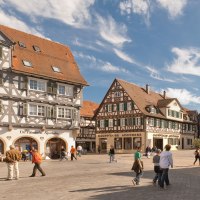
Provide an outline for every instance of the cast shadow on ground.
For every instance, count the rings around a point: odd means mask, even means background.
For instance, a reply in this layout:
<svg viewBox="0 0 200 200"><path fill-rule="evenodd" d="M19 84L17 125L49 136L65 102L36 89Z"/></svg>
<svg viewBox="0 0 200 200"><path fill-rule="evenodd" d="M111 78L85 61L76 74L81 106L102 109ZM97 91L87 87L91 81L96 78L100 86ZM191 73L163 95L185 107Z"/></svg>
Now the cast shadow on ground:
<svg viewBox="0 0 200 200"><path fill-rule="evenodd" d="M199 190L199 186L200 174L200 168L183 168L179 169L174 169L169 172L170 181L172 185L167 188L167 190L162 190L157 186L152 185L152 179L154 175L154 171L145 171L144 174L143 179L149 180L149 182L142 186L142 179L140 186L133 186L131 181L134 173L130 171L130 172L109 173L110 177L115 176L119 176L119 182L120 180L120 176L130 177L130 185L118 186L116 182L116 186L106 187L90 188L78 190L70 191L71 192L91 192L93 193L88 200L127 200L131 199L142 200L152 200L156 199L169 200L175 200L180 199L178 200L199 199L200 197Z"/></svg>

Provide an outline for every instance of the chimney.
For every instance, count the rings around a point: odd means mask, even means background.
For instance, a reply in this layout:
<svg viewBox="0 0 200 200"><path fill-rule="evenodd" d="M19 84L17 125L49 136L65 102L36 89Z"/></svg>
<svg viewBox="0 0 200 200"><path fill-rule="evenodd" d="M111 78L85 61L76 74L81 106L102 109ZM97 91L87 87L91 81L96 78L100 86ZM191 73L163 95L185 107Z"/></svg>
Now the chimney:
<svg viewBox="0 0 200 200"><path fill-rule="evenodd" d="M150 87L147 83L146 85L146 90L147 94L150 94Z"/></svg>
<svg viewBox="0 0 200 200"><path fill-rule="evenodd" d="M166 91L163 91L163 98L166 99Z"/></svg>

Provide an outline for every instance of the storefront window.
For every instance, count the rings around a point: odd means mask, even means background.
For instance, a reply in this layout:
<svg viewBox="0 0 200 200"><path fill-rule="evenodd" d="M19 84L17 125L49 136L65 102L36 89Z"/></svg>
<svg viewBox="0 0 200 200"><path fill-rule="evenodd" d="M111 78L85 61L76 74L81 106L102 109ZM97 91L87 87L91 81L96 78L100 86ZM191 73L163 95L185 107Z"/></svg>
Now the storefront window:
<svg viewBox="0 0 200 200"><path fill-rule="evenodd" d="M124 138L124 149L132 149L132 138Z"/></svg>
<svg viewBox="0 0 200 200"><path fill-rule="evenodd" d="M114 138L114 148L117 149L122 149L122 138Z"/></svg>
<svg viewBox="0 0 200 200"><path fill-rule="evenodd" d="M174 145L173 144L173 139L172 138L168 138L168 144Z"/></svg>
<svg viewBox="0 0 200 200"><path fill-rule="evenodd" d="M135 148L141 147L141 137L135 137L137 138L133 138L133 149L137 149Z"/></svg>

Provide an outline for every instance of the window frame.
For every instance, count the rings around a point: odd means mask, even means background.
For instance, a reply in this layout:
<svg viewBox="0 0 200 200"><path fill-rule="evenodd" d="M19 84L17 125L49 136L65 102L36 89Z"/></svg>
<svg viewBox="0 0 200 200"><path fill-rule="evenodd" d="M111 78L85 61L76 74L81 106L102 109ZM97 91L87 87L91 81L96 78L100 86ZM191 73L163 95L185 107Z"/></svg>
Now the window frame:
<svg viewBox="0 0 200 200"><path fill-rule="evenodd" d="M46 106L45 105L41 105L32 103L29 103L28 106L28 116L41 117L46 117L46 112L45 109L46 111ZM33 107L35 109L33 112ZM40 113L44 113L42 114L38 114ZM31 114L32 111L33 114ZM42 112L41 111L42 108Z"/></svg>
<svg viewBox="0 0 200 200"><path fill-rule="evenodd" d="M42 92L46 92L47 90L47 82L43 80L39 79L31 78L30 77L28 81L29 89L29 90L34 91ZM36 88L32 88L31 88L31 81L37 82L36 83L37 90ZM42 91L40 88L39 90L40 86L42 89L41 85L40 84L44 85L43 86L43 87ZM35 85L33 86L35 87Z"/></svg>
<svg viewBox="0 0 200 200"><path fill-rule="evenodd" d="M58 95L61 95L69 97L73 97L74 94L73 87L72 85L67 85L58 83L58 87L57 91ZM65 94L61 94L60 91L60 87L64 87L65 92L63 93Z"/></svg>

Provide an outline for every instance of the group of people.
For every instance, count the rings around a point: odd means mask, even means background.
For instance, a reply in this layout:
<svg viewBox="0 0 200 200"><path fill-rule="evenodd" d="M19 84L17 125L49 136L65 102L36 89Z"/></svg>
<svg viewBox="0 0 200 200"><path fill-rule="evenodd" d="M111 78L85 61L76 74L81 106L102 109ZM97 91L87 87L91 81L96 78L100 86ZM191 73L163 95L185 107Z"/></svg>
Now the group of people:
<svg viewBox="0 0 200 200"><path fill-rule="evenodd" d="M154 152L157 153L153 156L153 160L154 166L155 176L153 179L153 184L155 184L158 182L160 189L165 189L164 184L166 184L166 186L169 186L170 184L168 175L169 167L173 168L173 162L172 153L170 152L171 146L172 145L167 144L165 147L165 151L160 151L162 150L158 149ZM143 173L144 165L143 167L143 162L141 159L141 150L139 147L134 155L134 158L135 160L132 167L132 170L134 170L136 174L135 178L132 181L134 185L139 185L140 183L140 178L142 177Z"/></svg>
<svg viewBox="0 0 200 200"><path fill-rule="evenodd" d="M10 151L9 149L6 153L6 156L0 158L2 162L6 162L8 169L8 174L6 180L18 180L19 178L19 169L18 162L21 160L22 156L21 152L16 149L15 148L13 145L10 145ZM36 175L37 170L39 170L40 171L42 176L44 176L46 175L42 168L41 167L42 157L38 152L36 149L32 148L30 152L32 156L32 163L34 163L34 165L32 173L30 176L31 177L35 177ZM15 173L15 178L14 176Z"/></svg>

